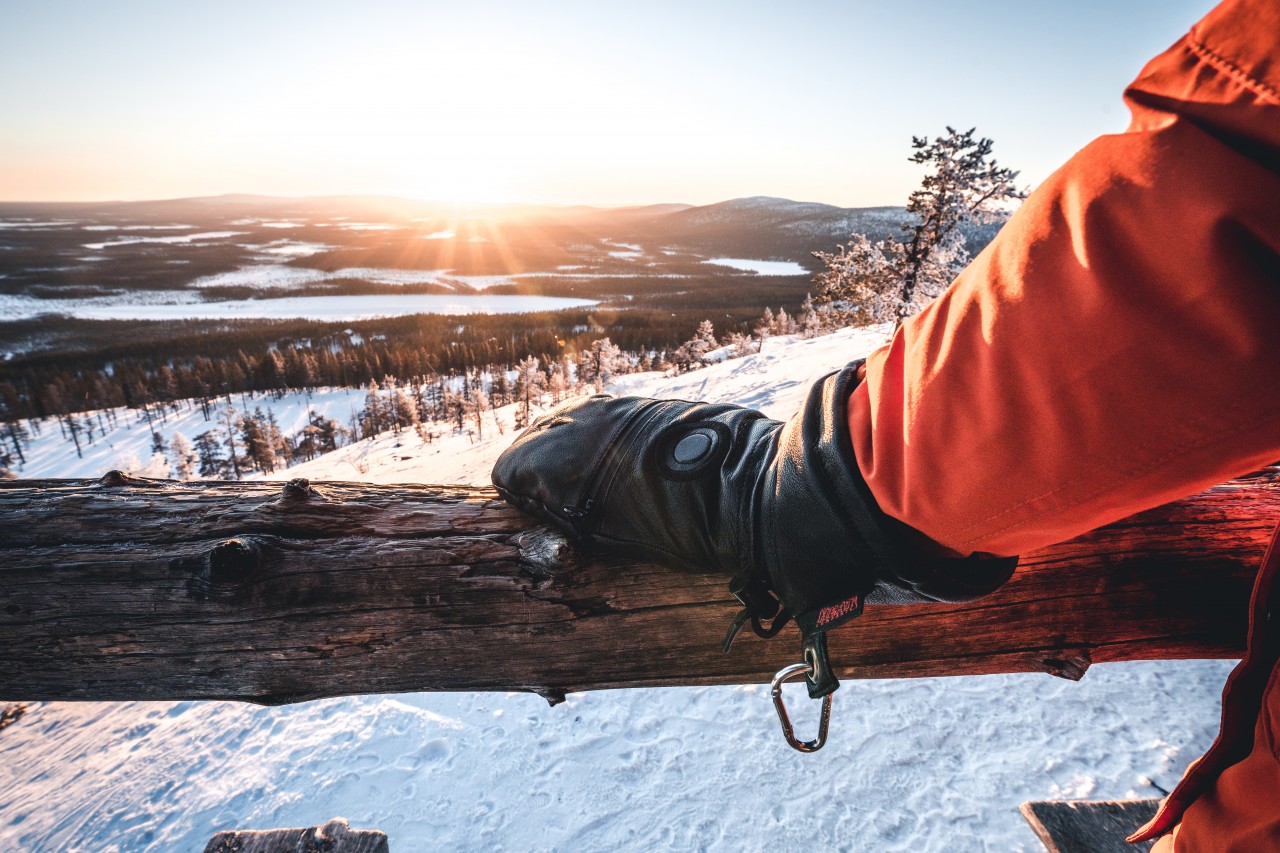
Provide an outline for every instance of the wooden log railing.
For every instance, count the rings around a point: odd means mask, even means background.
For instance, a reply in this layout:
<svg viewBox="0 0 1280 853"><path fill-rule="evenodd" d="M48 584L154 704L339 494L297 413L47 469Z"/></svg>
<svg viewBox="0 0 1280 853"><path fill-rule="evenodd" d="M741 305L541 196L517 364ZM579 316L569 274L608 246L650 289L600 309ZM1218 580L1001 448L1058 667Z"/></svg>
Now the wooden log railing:
<svg viewBox="0 0 1280 853"><path fill-rule="evenodd" d="M567 691L616 687L762 682L799 655L793 630L768 642L744 635L727 656L718 647L736 608L724 577L606 559L583 561L556 533L511 511L490 489L450 486L144 481L113 472L99 481L0 481L0 700L230 699L272 704L359 693L435 690L531 690L555 701ZM1238 656L1242 651L1248 595L1267 539L1280 513L1280 472L1269 469L1026 556L1013 580L992 596L966 605L875 608L831 636L831 657L842 679L1036 671L1077 679L1093 661Z"/></svg>

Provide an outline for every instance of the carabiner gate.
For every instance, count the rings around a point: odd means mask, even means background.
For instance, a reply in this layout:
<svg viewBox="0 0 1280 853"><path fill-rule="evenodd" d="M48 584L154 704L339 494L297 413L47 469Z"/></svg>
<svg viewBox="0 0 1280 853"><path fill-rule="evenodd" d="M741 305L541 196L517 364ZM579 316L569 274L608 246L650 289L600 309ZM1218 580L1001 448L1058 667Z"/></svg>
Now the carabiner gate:
<svg viewBox="0 0 1280 853"><path fill-rule="evenodd" d="M828 693L823 697L818 735L816 739L809 741L802 741L796 738L782 695L782 685L787 681L800 676L808 677L812 674L813 666L809 663L798 663L783 668L774 676L771 686L771 696L782 727L783 734L788 744L798 751L806 753L815 752L822 748L826 741L831 710L832 694Z"/></svg>

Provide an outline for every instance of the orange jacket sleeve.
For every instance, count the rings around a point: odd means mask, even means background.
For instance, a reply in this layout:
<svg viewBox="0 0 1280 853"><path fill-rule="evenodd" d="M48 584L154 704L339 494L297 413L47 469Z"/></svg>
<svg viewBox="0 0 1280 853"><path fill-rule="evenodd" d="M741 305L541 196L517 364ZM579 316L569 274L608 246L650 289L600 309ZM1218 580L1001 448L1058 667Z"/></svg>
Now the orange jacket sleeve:
<svg viewBox="0 0 1280 853"><path fill-rule="evenodd" d="M849 419L859 467L883 509L954 552L1025 553L1280 459L1280 3L1269 0L1227 0L1166 52L1150 62L1125 95L1133 117L1127 132L1094 140L1035 191L994 240L935 303L909 322L868 361L868 379L850 399Z"/></svg>

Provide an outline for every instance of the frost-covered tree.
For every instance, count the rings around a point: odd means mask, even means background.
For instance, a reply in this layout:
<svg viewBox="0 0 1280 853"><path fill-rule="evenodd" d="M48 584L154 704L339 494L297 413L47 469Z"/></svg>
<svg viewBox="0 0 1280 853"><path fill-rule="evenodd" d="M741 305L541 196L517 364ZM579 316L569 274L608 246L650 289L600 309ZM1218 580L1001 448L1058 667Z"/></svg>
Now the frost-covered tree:
<svg viewBox="0 0 1280 853"><path fill-rule="evenodd" d="M228 449L228 460L236 480L241 478L240 464L241 460L237 448L235 438L238 419L234 408L229 398L221 411L220 418L221 424L226 432L226 442Z"/></svg>
<svg viewBox="0 0 1280 853"><path fill-rule="evenodd" d="M515 425L518 430L529 425L532 417L531 410L533 405L540 402L546 383L546 376L541 369L539 359L533 355L518 362L515 383L516 408Z"/></svg>
<svg viewBox="0 0 1280 853"><path fill-rule="evenodd" d="M580 354L577 367L577 376L579 383L593 385L598 392L621 370L623 357L620 348L606 337L595 340L589 349Z"/></svg>
<svg viewBox="0 0 1280 853"><path fill-rule="evenodd" d="M416 407L401 388L396 388L392 394L388 406L392 421L392 427L397 434L404 428L415 428L419 420Z"/></svg>
<svg viewBox="0 0 1280 853"><path fill-rule="evenodd" d="M753 327L753 336L757 342L756 352L761 352L765 341L769 337L774 333L776 321L775 316L770 308L766 306L761 315Z"/></svg>
<svg viewBox="0 0 1280 853"><path fill-rule="evenodd" d="M811 294L807 294L802 304L798 321L799 331L802 338L809 339L821 334L824 326L823 319L815 305Z"/></svg>
<svg viewBox="0 0 1280 853"><path fill-rule="evenodd" d="M247 413L242 416L239 423L241 440L248 460L256 468L268 474L275 470L277 463L268 421L261 408L256 408L252 414Z"/></svg>
<svg viewBox="0 0 1280 853"><path fill-rule="evenodd" d="M752 337L744 333L735 331L730 333L725 340L725 345L732 347L732 358L743 358L753 353L755 349Z"/></svg>
<svg viewBox="0 0 1280 853"><path fill-rule="evenodd" d="M705 356L718 347L713 324L709 319L704 319L699 325L693 337L679 346L673 354L672 360L677 372L697 369L706 365Z"/></svg>
<svg viewBox="0 0 1280 853"><path fill-rule="evenodd" d="M194 475L195 467L199 460L190 443L182 433L175 432L172 439L169 443L169 457L172 467L173 476L180 480L190 480Z"/></svg>
<svg viewBox="0 0 1280 853"><path fill-rule="evenodd" d="M489 397L478 380L467 393L464 399L465 412L468 418L475 424L477 438L483 440L483 422L484 416L490 409Z"/></svg>
<svg viewBox="0 0 1280 853"><path fill-rule="evenodd" d="M991 155L993 144L990 138L975 138L975 128L962 132L948 126L946 135L934 138L913 137L911 161L927 168L920 187L910 195L906 209L913 219L902 226L903 240L891 238L874 243L857 234L833 253L816 252L826 267L817 278L820 302L845 322L894 320L895 328L942 292L969 260L961 227L966 223L989 223L1007 217L1011 205L1026 196L1014 183L1018 172L999 166Z"/></svg>
<svg viewBox="0 0 1280 853"><path fill-rule="evenodd" d="M551 396L552 405L557 405L565 399L573 385L569 365L563 357L553 362L547 385L547 389Z"/></svg>

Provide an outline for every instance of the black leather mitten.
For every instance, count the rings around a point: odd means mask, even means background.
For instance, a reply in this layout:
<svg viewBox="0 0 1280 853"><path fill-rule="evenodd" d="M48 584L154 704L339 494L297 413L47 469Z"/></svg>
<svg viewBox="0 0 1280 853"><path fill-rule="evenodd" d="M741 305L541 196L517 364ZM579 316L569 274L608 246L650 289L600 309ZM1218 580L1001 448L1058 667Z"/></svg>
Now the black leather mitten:
<svg viewBox="0 0 1280 853"><path fill-rule="evenodd" d="M538 420L499 457L491 476L500 494L515 506L552 523L586 549L682 567L719 570L734 577L729 587L746 606L725 644L748 618L760 636L773 636L789 618L795 620L804 638L811 696L826 695L838 685L826 660L825 632L860 614L864 605L967 600L994 590L1011 575L1017 559L928 557L906 544L908 529L881 512L859 472L848 433L845 402L858 382L856 361L814 384L801 410L785 424L738 406L600 395L563 407Z"/></svg>

